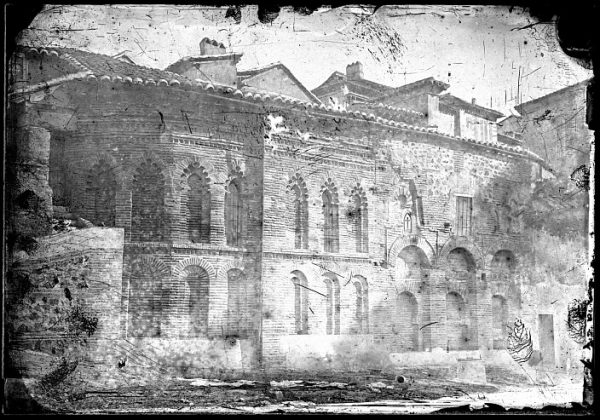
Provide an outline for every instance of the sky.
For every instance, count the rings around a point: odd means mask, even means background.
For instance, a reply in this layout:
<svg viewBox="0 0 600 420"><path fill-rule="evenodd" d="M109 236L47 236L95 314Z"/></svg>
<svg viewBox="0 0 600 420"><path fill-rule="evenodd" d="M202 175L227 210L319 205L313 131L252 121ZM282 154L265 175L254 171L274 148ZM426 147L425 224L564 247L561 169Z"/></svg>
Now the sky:
<svg viewBox="0 0 600 420"><path fill-rule="evenodd" d="M71 47L102 54L113 55L124 51L138 64L150 67L164 68L183 57L199 55L199 41L206 37L222 42L230 51L244 53L237 69L245 70L281 61L309 89L315 89L335 71L344 72L347 64L357 61L362 63L366 79L395 87L431 76L450 84L449 92L466 100L476 99L478 104L508 113L511 107L592 77L592 71L583 68L562 52L554 35L554 24L539 23L521 8L504 6L451 6L447 5L383 6L376 11L370 6L322 7L309 16L296 13L290 8L282 8L274 22L264 24L258 20L256 6L243 6L241 23L225 17L228 7L139 5L50 5L45 8L19 36L18 43L39 47Z"/></svg>

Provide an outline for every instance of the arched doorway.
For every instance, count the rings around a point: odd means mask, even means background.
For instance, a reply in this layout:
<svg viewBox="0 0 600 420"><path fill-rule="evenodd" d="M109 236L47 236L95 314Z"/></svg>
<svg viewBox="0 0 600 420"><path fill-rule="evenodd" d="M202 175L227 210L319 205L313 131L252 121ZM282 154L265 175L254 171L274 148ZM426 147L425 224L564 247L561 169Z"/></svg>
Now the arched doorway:
<svg viewBox="0 0 600 420"><path fill-rule="evenodd" d="M396 332L397 334L395 342L399 351L419 351L419 335L418 312L418 303L414 295L409 292L403 292L398 295L396 309Z"/></svg>
<svg viewBox="0 0 600 420"><path fill-rule="evenodd" d="M466 311L466 306L463 297L459 294L455 292L451 292L446 295L446 326L447 350L467 350L469 346L469 336L468 319Z"/></svg>

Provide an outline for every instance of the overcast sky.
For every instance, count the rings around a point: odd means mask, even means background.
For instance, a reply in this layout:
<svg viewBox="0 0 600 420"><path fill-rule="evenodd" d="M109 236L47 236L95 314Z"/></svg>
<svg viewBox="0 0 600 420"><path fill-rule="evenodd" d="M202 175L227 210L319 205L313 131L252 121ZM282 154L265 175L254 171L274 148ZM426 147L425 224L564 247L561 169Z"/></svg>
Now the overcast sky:
<svg viewBox="0 0 600 420"><path fill-rule="evenodd" d="M479 104L505 112L518 101L517 92L523 102L530 100L591 77L592 72L581 67L562 52L556 41L553 24L538 24L525 29L518 29L537 22L521 9L496 6L385 6L372 13L373 7L321 8L308 17L284 8L270 25L258 21L255 5L242 8L242 20L238 25L232 18L225 18L227 7L137 5L133 6L117 5L56 6L51 5L38 15L27 30L21 33L19 42L27 45L72 47L109 55L129 50L128 55L138 64L151 67L164 68L182 57L198 55L200 39L209 37L225 44L230 50L244 54L238 66L240 70L262 66L278 61L286 65L307 88L313 89L322 83L333 71L344 71L347 64L356 61L363 62L365 78L388 85L397 86L431 76L450 84L450 92L466 100L475 98Z"/></svg>

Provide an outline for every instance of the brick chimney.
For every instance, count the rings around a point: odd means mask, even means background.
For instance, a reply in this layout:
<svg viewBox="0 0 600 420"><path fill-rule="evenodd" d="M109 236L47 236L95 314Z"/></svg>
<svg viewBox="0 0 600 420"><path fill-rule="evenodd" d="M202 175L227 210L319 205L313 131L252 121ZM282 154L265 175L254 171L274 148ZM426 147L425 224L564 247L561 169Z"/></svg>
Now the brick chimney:
<svg viewBox="0 0 600 420"><path fill-rule="evenodd" d="M200 45L200 52L201 56L212 55L220 55L227 54L226 48L223 44L205 37L205 38L201 40Z"/></svg>
<svg viewBox="0 0 600 420"><path fill-rule="evenodd" d="M348 80L359 80L363 79L364 75L363 74L363 68L361 63L357 61L357 62L350 64L346 67L346 76Z"/></svg>
<svg viewBox="0 0 600 420"><path fill-rule="evenodd" d="M228 86L237 87L237 64L242 57L242 53L228 53L225 46L215 40L204 38L199 42L200 52L200 56L187 57L169 66L166 70L185 76L193 80L198 79Z"/></svg>

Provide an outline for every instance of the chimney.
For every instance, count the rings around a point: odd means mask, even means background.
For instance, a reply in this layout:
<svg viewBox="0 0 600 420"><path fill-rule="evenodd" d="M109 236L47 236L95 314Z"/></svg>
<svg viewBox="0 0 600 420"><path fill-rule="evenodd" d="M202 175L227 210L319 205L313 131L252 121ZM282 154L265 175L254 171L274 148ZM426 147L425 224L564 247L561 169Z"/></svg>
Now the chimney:
<svg viewBox="0 0 600 420"><path fill-rule="evenodd" d="M476 105L476 98L472 98L471 103L474 105Z"/></svg>
<svg viewBox="0 0 600 420"><path fill-rule="evenodd" d="M223 44L205 37L205 38L201 40L200 44L200 52L201 56L212 55L221 55L226 54L226 48Z"/></svg>
<svg viewBox="0 0 600 420"><path fill-rule="evenodd" d="M225 45L209 38L204 38L199 42L200 52L200 56L187 57L169 66L166 70L185 76L193 80L199 79L213 83L235 87L237 87L237 64L242 57L242 53L227 53Z"/></svg>
<svg viewBox="0 0 600 420"><path fill-rule="evenodd" d="M363 79L363 68L361 63L357 61L357 62L350 64L346 67L346 76L348 80L359 80Z"/></svg>

